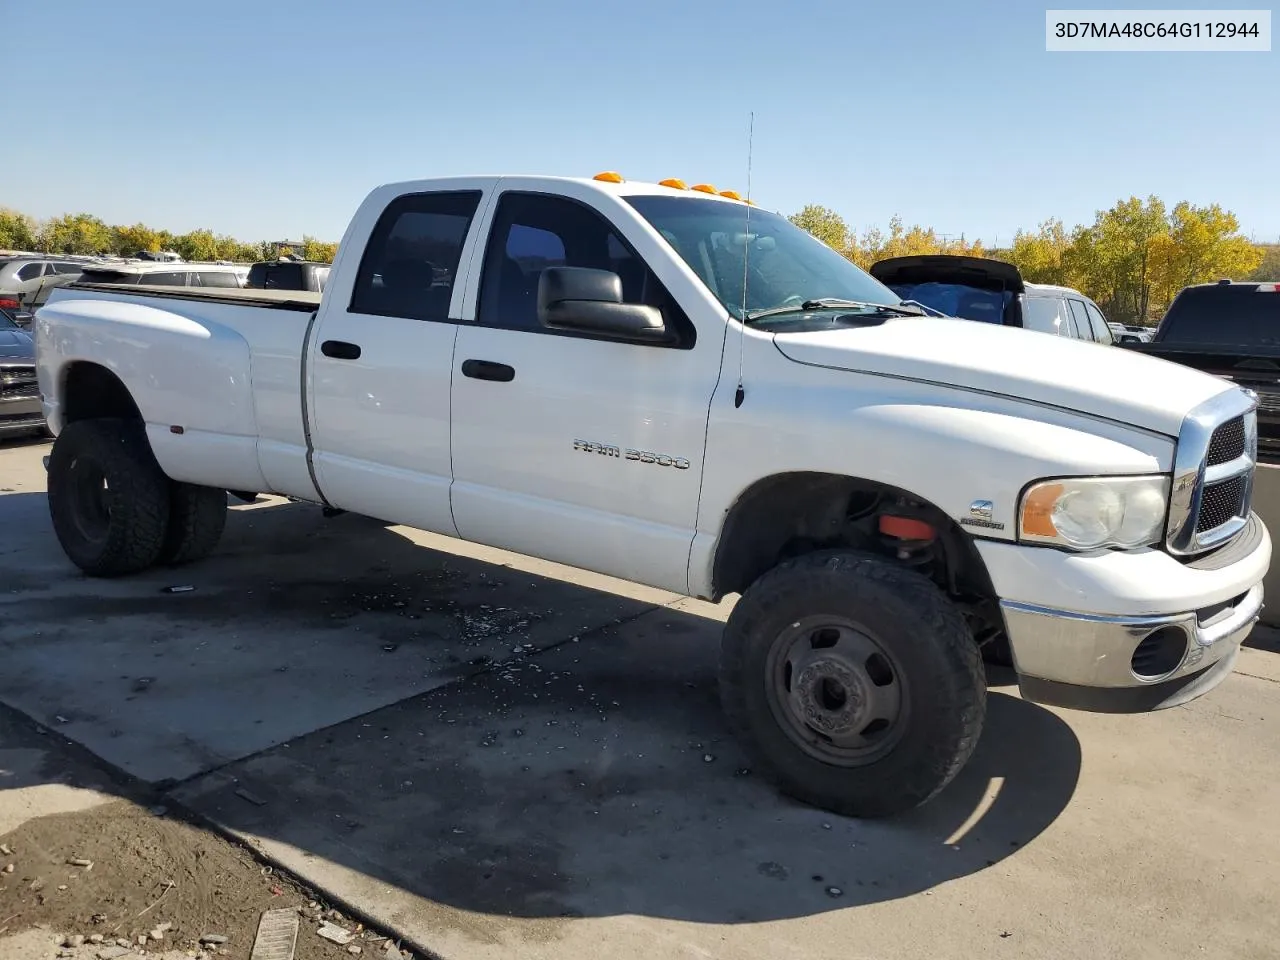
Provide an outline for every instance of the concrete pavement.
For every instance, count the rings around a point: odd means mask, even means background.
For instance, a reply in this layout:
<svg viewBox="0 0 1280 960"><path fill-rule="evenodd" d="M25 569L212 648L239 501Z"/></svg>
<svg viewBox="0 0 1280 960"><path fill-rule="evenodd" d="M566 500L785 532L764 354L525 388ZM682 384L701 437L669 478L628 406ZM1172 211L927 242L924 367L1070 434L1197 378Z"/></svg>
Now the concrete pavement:
<svg viewBox="0 0 1280 960"><path fill-rule="evenodd" d="M1280 878L1279 659L1274 639L1262 633L1223 687L1187 707L1139 717L1051 711L1021 701L1005 676L993 678L988 725L976 756L957 782L933 804L895 823L856 823L782 800L748 770L719 713L714 684L715 641L727 609L358 518L321 519L315 508L273 503L236 508L219 555L196 566L108 583L80 578L59 553L47 520L40 460L48 445L0 449L0 697L133 774L169 787L175 799L244 837L289 870L442 957L970 958L984 951L1016 957L1277 957L1280 919L1271 907ZM169 585L194 585L191 593L161 593Z"/></svg>

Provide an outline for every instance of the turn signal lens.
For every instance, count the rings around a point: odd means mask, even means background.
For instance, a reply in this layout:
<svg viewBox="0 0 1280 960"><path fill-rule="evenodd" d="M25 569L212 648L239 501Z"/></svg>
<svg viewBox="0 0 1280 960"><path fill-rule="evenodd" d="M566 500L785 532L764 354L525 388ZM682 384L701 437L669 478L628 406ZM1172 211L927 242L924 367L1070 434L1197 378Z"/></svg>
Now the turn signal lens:
<svg viewBox="0 0 1280 960"><path fill-rule="evenodd" d="M1169 478L1162 476L1133 477L1071 478L1045 481L1032 485L1023 497L1019 512L1019 539L1085 550L1106 547L1129 549L1159 543L1165 524L1169 494Z"/></svg>

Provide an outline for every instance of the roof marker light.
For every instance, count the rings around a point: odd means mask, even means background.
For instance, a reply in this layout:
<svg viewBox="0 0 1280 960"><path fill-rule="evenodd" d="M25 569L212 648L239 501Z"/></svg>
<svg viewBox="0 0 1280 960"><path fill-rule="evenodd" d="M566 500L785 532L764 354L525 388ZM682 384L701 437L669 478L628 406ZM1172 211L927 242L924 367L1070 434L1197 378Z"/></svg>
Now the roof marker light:
<svg viewBox="0 0 1280 960"><path fill-rule="evenodd" d="M733 200L742 200L741 196L737 191L731 190L720 191L720 195Z"/></svg>
<svg viewBox="0 0 1280 960"><path fill-rule="evenodd" d="M597 174L593 177L594 180L613 183L620 183L624 182L623 177L618 173L614 171L605 171Z"/></svg>
<svg viewBox="0 0 1280 960"><path fill-rule="evenodd" d="M685 182L677 178L668 178L659 182L660 185L676 189L685 190L689 189Z"/></svg>
<svg viewBox="0 0 1280 960"><path fill-rule="evenodd" d="M704 183L702 184L698 184L691 187L692 190L713 194L717 193L716 188L712 185Z"/></svg>

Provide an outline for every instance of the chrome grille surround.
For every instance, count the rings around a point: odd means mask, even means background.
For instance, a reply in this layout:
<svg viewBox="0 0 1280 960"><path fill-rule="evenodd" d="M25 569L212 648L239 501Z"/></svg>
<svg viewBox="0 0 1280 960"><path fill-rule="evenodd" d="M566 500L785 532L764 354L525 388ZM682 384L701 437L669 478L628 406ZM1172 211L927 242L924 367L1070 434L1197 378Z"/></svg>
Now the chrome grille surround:
<svg viewBox="0 0 1280 960"><path fill-rule="evenodd" d="M1257 458L1257 396L1251 391L1235 388L1214 397L1190 411L1184 419L1177 439L1165 542L1170 553L1179 556L1193 556L1225 544L1245 527L1250 517L1254 475ZM1223 522L1211 528L1199 529L1206 486L1241 479L1239 501ZM1238 418L1242 420L1245 440L1243 451L1231 461L1208 466L1208 458L1216 430Z"/></svg>

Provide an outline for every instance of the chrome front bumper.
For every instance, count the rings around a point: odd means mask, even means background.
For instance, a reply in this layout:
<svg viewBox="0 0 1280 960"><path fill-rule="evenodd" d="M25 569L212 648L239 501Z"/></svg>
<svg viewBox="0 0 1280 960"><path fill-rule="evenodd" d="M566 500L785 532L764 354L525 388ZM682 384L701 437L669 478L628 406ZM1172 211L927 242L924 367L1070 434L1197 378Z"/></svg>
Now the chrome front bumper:
<svg viewBox="0 0 1280 960"><path fill-rule="evenodd" d="M1095 709L1104 709L1107 690L1122 698L1125 692L1147 691L1138 698L1147 710L1181 703L1205 693L1228 675L1238 649L1257 621L1263 604L1263 586L1260 582L1231 601L1197 611L1158 616L1099 616L1005 601L1001 605L1015 665L1025 697L1038 701L1076 705L1053 692L1056 687L1086 688L1094 692L1087 698ZM1222 670L1210 670L1222 661Z"/></svg>

